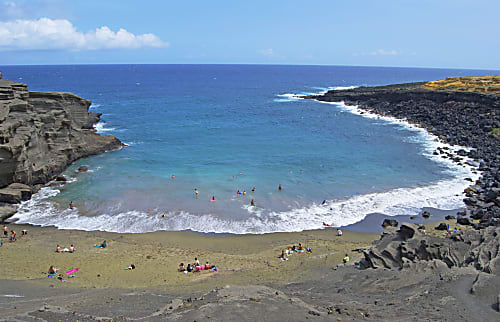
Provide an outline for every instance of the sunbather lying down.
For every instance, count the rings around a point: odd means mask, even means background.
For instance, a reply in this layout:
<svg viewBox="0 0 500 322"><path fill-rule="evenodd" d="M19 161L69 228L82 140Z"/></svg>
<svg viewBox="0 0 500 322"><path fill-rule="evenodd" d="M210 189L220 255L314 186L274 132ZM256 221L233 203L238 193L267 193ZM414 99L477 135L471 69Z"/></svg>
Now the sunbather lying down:
<svg viewBox="0 0 500 322"><path fill-rule="evenodd" d="M106 248L107 246L106 240L104 240L103 243L102 243L99 245L95 244L97 245L94 245L94 247L99 248Z"/></svg>
<svg viewBox="0 0 500 322"><path fill-rule="evenodd" d="M135 265L133 264L130 265L130 266L124 269L125 270L131 270L135 269Z"/></svg>

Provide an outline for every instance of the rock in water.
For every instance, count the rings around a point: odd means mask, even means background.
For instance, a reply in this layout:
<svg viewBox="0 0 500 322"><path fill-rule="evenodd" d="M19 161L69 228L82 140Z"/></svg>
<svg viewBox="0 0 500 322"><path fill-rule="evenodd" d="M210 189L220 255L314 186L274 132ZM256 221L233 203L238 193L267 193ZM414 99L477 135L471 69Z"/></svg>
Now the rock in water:
<svg viewBox="0 0 500 322"><path fill-rule="evenodd" d="M85 172L89 171L88 170L88 167L86 166L80 166L77 170L78 173Z"/></svg>
<svg viewBox="0 0 500 322"><path fill-rule="evenodd" d="M22 183L31 186L47 182L63 171L73 162L81 158L116 149L122 146L121 142L112 135L101 136L90 130L99 118L95 114L88 111L91 102L71 93L47 92L36 92L28 91L27 85L10 81L5 79L0 79L0 187L4 187L14 182ZM26 190L11 189L0 194L0 200L7 200L18 202L25 199Z"/></svg>
<svg viewBox="0 0 500 322"><path fill-rule="evenodd" d="M382 222L382 227L398 227L398 221L394 219L384 219L383 224Z"/></svg>

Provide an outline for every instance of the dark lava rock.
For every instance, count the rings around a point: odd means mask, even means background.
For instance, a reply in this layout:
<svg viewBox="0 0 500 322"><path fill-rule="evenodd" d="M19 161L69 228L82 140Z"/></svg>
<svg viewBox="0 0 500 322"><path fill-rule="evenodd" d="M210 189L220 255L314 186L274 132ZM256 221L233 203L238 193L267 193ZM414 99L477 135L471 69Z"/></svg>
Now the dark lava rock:
<svg viewBox="0 0 500 322"><path fill-rule="evenodd" d="M425 211L422 213L422 217L426 219L428 219L431 215L429 212Z"/></svg>
<svg viewBox="0 0 500 322"><path fill-rule="evenodd" d="M461 157L467 156L475 160L479 165L479 169L483 176L467 189L464 201L471 211L483 209L483 214L492 213L495 218L500 218L500 199L499 195L500 181L500 160L499 156L500 136L492 134L493 129L497 129L500 121L500 93L492 93L469 92L446 89L433 90L424 88L422 83L409 83L384 86L368 87L361 87L345 90L332 90L322 95L305 96L306 98L329 102L343 102L348 105L355 105L362 110L366 110L379 115L384 115L406 120L411 123L419 125L449 144L472 147L470 151L460 149L456 154ZM451 153L448 147L440 147L432 153L477 168L476 164L468 161L462 160ZM476 212L475 218L479 219L481 212ZM472 182L471 178L465 179ZM479 200L485 204L478 203Z"/></svg>
<svg viewBox="0 0 500 322"><path fill-rule="evenodd" d="M447 230L448 226L446 223L440 223L439 225L435 227L435 230Z"/></svg>
<svg viewBox="0 0 500 322"><path fill-rule="evenodd" d="M398 221L393 219L384 219L383 224L382 222L382 227L398 227Z"/></svg>
<svg viewBox="0 0 500 322"><path fill-rule="evenodd" d="M457 219L457 223L463 225L471 225L471 222L469 218L465 217L458 217Z"/></svg>
<svg viewBox="0 0 500 322"><path fill-rule="evenodd" d="M447 220L452 220L456 219L456 217L451 215L448 215L444 218Z"/></svg>
<svg viewBox="0 0 500 322"><path fill-rule="evenodd" d="M77 170L78 173L87 172L89 170L87 166L80 166Z"/></svg>

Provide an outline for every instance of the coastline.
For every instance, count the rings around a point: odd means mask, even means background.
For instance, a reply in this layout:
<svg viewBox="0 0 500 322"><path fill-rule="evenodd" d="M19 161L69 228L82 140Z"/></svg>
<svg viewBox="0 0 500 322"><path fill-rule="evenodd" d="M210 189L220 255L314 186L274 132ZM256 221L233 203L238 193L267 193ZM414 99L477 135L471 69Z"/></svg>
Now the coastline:
<svg viewBox="0 0 500 322"><path fill-rule="evenodd" d="M499 189L500 180L499 173L498 147L500 137L494 133L500 123L500 118L495 112L500 106L500 95L494 92L490 93L481 92L472 85L472 89L464 91L464 88L444 87L436 90L426 88L427 84L435 82L421 82L371 87L360 87L343 90L331 90L321 95L301 96L305 99L311 99L330 104L340 104L353 113L372 118L383 118L388 120L406 124L427 133L445 146L437 146L432 153L435 157L443 158L446 162L469 168L474 176L465 178L469 183L464 191L465 197L463 201L468 209L461 216L470 215L471 219L479 219L480 223L475 225L475 229L499 225L500 211Z"/></svg>
<svg viewBox="0 0 500 322"><path fill-rule="evenodd" d="M92 320L112 317L123 320L129 318L152 321L159 321L167 319L220 320L236 317L246 320L274 320L278 317L284 320L326 319L349 320L412 320L416 318L463 320L493 320L497 318L499 278L492 263L493 274L487 273L481 266L449 266L440 257L416 258L411 262L404 262L401 270L383 268L359 270L355 266L366 254L371 245L383 245L387 238L377 241L381 234L360 233L352 230L378 230L384 215L373 214L345 230L343 237L336 237L334 229L328 229L262 234L206 234L190 232L160 231L148 233L117 233L97 231L63 230L52 227L8 224L17 230L28 229L28 234L14 243L5 242L0 251L3 257L16 264L2 266L0 306L6 318L58 320ZM438 238L444 233L433 228L439 223L433 220L457 211L428 210L432 215L425 221L419 214L414 222L424 221L432 242L420 244L430 248L454 243L459 240ZM217 266L219 271L182 274L176 271L180 262L191 263L196 257ZM77 276L62 282L47 277L46 271L51 264L64 271L78 268ZM277 258L283 248L299 243L314 250L311 254L292 254L286 262ZM467 231L482 234L480 218L475 219L465 225L457 225L463 231L457 238L470 236ZM77 253L55 253L55 244L67 247L74 243ZM92 246L107 240L108 247L102 250ZM348 265L341 265L346 253L351 259ZM456 219L443 221L453 227ZM456 243L461 247L473 238ZM387 229L383 236L391 236L392 229ZM399 251L412 243L398 245ZM390 219L410 219L407 217L386 217ZM132 264L136 267L132 270L125 270ZM490 257L498 258L498 251Z"/></svg>

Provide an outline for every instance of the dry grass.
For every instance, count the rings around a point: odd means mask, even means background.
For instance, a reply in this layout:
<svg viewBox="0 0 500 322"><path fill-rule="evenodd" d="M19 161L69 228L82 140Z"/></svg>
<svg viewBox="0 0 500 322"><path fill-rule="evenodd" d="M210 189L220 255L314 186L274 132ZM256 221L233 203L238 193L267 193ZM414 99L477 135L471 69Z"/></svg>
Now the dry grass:
<svg viewBox="0 0 500 322"><path fill-rule="evenodd" d="M496 75L490 75L486 76L480 76L458 77L449 77L443 80L431 81L424 84L423 87L427 89L440 90L447 90L465 92L497 93L500 93L500 76Z"/></svg>

